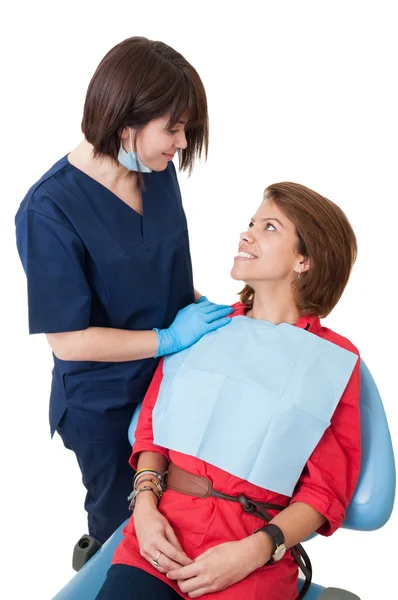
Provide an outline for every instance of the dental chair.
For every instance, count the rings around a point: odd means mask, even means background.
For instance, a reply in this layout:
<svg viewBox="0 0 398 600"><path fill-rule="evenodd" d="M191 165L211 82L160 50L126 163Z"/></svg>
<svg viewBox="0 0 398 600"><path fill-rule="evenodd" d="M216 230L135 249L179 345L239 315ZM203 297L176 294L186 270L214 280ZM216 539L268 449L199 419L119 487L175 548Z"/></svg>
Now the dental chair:
<svg viewBox="0 0 398 600"><path fill-rule="evenodd" d="M389 428L379 393L372 376L365 363L361 360L361 395L360 399L362 452L360 473L356 489L343 524L344 528L361 531L371 531L381 528L388 520L393 510L396 482L395 464ZM121 533L126 520L102 547L89 536L83 536L76 545L74 557L74 567L79 571L56 596L52 600L94 600L106 577L106 573L110 566L113 553L122 538ZM361 600L355 594L341 589L328 588L312 583L304 600ZM129 429L129 440L133 444L139 409L138 405ZM303 580L299 579L298 591L302 588Z"/></svg>

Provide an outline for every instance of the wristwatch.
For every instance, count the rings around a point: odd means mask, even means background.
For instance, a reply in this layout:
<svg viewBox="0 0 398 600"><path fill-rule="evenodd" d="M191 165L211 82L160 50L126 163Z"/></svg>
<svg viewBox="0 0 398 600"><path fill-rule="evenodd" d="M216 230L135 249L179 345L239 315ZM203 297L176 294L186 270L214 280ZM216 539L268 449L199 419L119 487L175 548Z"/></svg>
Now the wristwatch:
<svg viewBox="0 0 398 600"><path fill-rule="evenodd" d="M277 526L273 524L268 524L253 532L256 533L262 531L271 537L273 544L273 549L270 563L277 562L282 559L282 558L286 552L287 548L286 548L284 535L281 529Z"/></svg>

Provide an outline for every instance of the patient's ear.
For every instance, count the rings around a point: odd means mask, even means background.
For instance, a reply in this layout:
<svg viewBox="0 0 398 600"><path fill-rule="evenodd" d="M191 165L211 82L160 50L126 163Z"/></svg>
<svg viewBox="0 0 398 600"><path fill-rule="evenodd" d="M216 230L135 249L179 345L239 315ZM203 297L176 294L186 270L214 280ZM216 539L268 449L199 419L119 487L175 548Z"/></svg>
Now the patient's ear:
<svg viewBox="0 0 398 600"><path fill-rule="evenodd" d="M304 273L310 270L311 266L311 261L309 257L304 256L300 255L298 258L294 271L300 274Z"/></svg>
<svg viewBox="0 0 398 600"><path fill-rule="evenodd" d="M302 271L305 272L311 269L311 261L309 257L303 257L302 264Z"/></svg>

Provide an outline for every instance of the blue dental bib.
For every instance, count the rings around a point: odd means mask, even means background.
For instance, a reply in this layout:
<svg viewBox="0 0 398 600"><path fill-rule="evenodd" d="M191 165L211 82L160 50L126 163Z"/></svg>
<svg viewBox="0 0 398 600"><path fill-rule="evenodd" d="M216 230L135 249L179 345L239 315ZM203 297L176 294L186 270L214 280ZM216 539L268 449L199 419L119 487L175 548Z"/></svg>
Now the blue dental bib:
<svg viewBox="0 0 398 600"><path fill-rule="evenodd" d="M291 496L305 464L328 426L358 359L357 355L300 328L287 324L275 324L242 316L233 318L229 325L207 335L191 348L165 358L163 368L164 375L153 414L153 428L155 444L199 458L253 484L284 495Z"/></svg>

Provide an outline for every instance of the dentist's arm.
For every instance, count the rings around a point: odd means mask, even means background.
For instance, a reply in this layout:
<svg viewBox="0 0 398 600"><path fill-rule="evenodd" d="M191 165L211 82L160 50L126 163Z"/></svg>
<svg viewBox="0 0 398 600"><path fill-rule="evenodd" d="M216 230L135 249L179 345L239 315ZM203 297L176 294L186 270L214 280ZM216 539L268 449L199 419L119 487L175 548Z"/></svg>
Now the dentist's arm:
<svg viewBox="0 0 398 600"><path fill-rule="evenodd" d="M179 311L170 328L150 331L132 331L119 329L96 327L89 327L84 330L46 334L47 339L54 353L60 360L75 361L122 362L154 357L158 357L177 352L189 347L198 341L206 334L228 324L231 319L227 317L234 310L228 306L211 303L205 297L201 297L200 301L189 305Z"/></svg>

